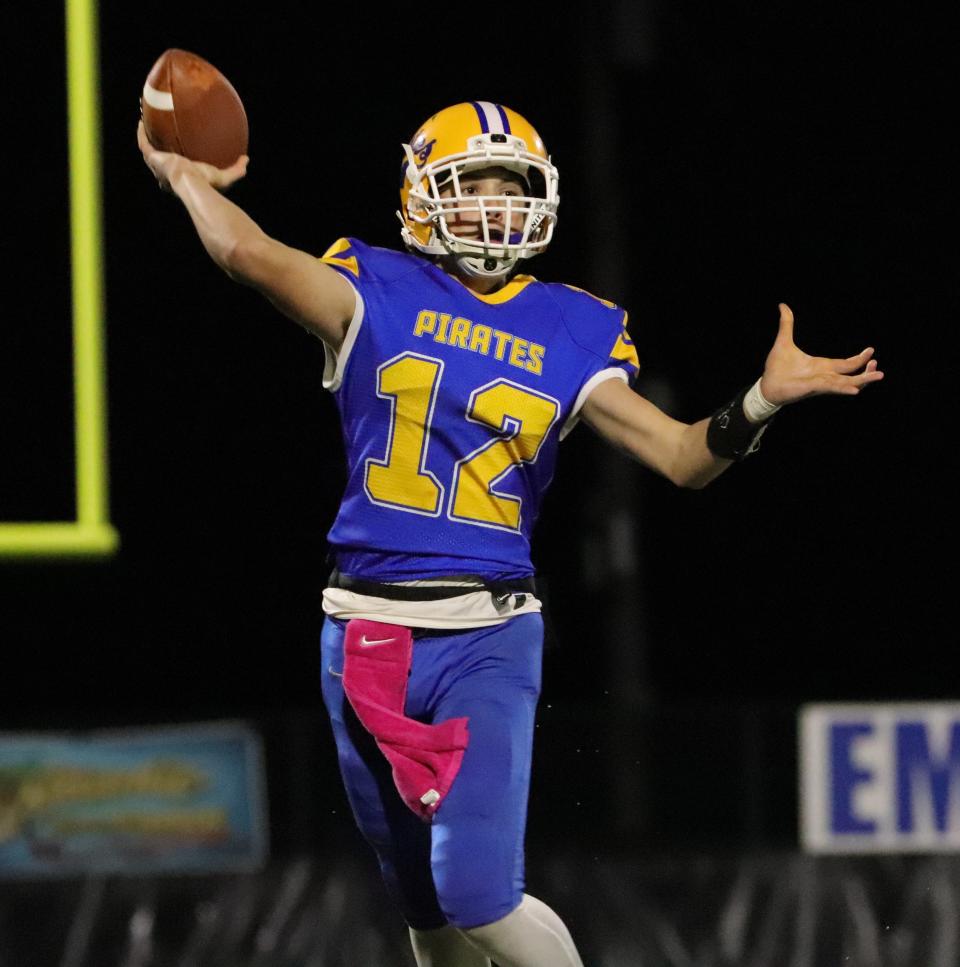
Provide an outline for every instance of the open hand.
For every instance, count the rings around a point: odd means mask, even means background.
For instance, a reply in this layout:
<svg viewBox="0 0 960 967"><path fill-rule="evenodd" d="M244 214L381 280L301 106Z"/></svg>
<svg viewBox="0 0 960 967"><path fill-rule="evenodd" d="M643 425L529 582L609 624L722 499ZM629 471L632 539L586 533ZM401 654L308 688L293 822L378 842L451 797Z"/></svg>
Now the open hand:
<svg viewBox="0 0 960 967"><path fill-rule="evenodd" d="M793 338L794 317L790 307L781 303L778 335L766 361L761 383L761 393L770 403L787 404L813 395L824 394L856 395L866 386L883 378L883 373L878 369L876 360L872 358L875 349L870 346L851 358L837 359L810 356L795 345Z"/></svg>
<svg viewBox="0 0 960 967"><path fill-rule="evenodd" d="M193 161L179 154L161 151L155 148L146 136L142 119L138 124L137 135L138 143L146 163L156 178L159 186L166 191L172 191L171 183L177 175L188 169L196 171L213 187L220 191L224 191L245 175L249 159L248 155L243 155L228 168L220 169L206 163Z"/></svg>

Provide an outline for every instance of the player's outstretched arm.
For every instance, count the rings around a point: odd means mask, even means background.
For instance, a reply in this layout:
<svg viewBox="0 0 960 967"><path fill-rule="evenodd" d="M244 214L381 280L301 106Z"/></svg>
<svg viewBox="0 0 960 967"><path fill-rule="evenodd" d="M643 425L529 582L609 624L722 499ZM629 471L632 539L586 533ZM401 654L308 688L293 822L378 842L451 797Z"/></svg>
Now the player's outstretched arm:
<svg viewBox="0 0 960 967"><path fill-rule="evenodd" d="M582 407L581 416L601 437L631 457L680 486L698 488L704 486L731 465L732 460L715 457L706 446L706 431L709 419L690 425L674 419L634 391L621 379L607 379L593 390Z"/></svg>
<svg viewBox="0 0 960 967"><path fill-rule="evenodd" d="M584 420L611 443L680 486L699 488L705 486L735 461L716 454L710 445L712 424L714 445L727 426L737 421L727 418L718 434L717 415L689 425L671 418L620 381L612 379L598 384L581 409ZM857 355L842 359L809 356L793 342L794 315L788 306L781 304L778 335L766 361L757 396L766 406L774 409L810 396L823 394L858 395L864 387L883 378L869 346ZM748 404L741 409L742 420L759 426L764 422Z"/></svg>
<svg viewBox="0 0 960 967"><path fill-rule="evenodd" d="M159 151L148 142L142 121L138 127L138 143L146 163L163 189L177 195L186 208L209 255L233 279L257 289L284 313L338 351L355 308L354 290L337 272L307 253L290 247L270 237L238 206L220 194L245 175L249 158L242 156L231 168L221 169L172 153Z"/></svg>

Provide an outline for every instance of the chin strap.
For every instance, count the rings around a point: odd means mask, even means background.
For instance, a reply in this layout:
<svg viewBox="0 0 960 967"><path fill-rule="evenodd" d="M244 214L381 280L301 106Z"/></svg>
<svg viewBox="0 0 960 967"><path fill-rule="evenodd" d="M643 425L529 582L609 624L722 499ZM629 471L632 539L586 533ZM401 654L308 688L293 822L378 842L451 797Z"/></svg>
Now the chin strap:
<svg viewBox="0 0 960 967"><path fill-rule="evenodd" d="M517 259L505 260L498 259L491 257L459 255L453 255L457 265L463 273L473 277L491 279L499 279L509 275L516 265Z"/></svg>

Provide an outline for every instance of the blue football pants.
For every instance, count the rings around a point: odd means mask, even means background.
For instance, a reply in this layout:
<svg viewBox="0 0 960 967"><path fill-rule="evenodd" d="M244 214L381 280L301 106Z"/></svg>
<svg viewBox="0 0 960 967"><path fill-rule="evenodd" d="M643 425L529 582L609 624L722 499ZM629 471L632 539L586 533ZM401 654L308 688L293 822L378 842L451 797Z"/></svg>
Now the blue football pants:
<svg viewBox="0 0 960 967"><path fill-rule="evenodd" d="M326 617L321 639L323 697L330 716L347 797L360 830L376 851L387 888L410 926L424 931L449 924L462 929L493 923L519 906L524 890L524 842L535 713L541 682L543 627L540 614L524 614L492 627L446 632L427 632L415 639L405 714L428 724L462 716L468 717L469 741L459 773L431 824L424 823L404 804L394 784L388 762L355 715L342 689L344 622Z"/></svg>

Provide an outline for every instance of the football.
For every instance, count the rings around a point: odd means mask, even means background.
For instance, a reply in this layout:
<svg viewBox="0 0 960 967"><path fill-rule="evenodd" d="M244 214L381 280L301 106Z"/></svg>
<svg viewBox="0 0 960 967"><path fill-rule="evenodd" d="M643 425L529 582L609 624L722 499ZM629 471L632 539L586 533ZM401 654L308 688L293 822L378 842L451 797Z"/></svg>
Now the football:
<svg viewBox="0 0 960 967"><path fill-rule="evenodd" d="M141 109L146 135L154 147L222 168L230 167L248 149L248 124L245 109L234 87L220 71L198 55L179 49L168 49L157 60L148 75L142 92Z"/></svg>

